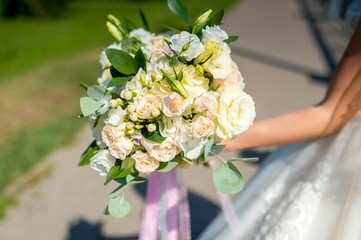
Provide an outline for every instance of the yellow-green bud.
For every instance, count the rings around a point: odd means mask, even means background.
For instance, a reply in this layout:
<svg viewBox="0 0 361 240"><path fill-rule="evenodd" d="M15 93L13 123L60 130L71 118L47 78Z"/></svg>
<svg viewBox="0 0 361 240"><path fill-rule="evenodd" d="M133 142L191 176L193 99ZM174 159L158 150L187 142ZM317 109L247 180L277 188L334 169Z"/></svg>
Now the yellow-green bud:
<svg viewBox="0 0 361 240"><path fill-rule="evenodd" d="M147 87L146 84L146 76L144 74L140 74L140 80L141 84L143 87Z"/></svg>
<svg viewBox="0 0 361 240"><path fill-rule="evenodd" d="M135 129L134 128L128 131L130 134L131 134L135 132Z"/></svg>
<svg viewBox="0 0 361 240"><path fill-rule="evenodd" d="M187 51L189 49L190 43L189 41L187 44L186 44L182 47L182 51Z"/></svg>
<svg viewBox="0 0 361 240"><path fill-rule="evenodd" d="M136 110L136 106L134 105L128 105L127 110L129 113L134 113Z"/></svg>
<svg viewBox="0 0 361 240"><path fill-rule="evenodd" d="M130 117L130 120L134 122L138 120L138 116L137 113L131 113L129 117Z"/></svg>
<svg viewBox="0 0 361 240"><path fill-rule="evenodd" d="M200 55L195 59L193 63L196 64L202 63L208 59L214 52L215 48L217 44L215 41L209 39L203 46L203 49Z"/></svg>
<svg viewBox="0 0 361 240"><path fill-rule="evenodd" d="M153 110L152 108L151 115L154 117L156 117L160 115L160 110L156 108L154 108Z"/></svg>
<svg viewBox="0 0 361 240"><path fill-rule="evenodd" d="M137 129L140 129L144 127L143 125L135 125L136 130Z"/></svg>
<svg viewBox="0 0 361 240"><path fill-rule="evenodd" d="M110 21L106 22L106 27L107 25L108 30L111 34L116 40L121 41L123 38L121 33L117 27L110 22L108 22Z"/></svg>
<svg viewBox="0 0 361 240"><path fill-rule="evenodd" d="M110 100L110 105L112 108L116 108L118 104L118 101L114 99Z"/></svg>
<svg viewBox="0 0 361 240"><path fill-rule="evenodd" d="M107 17L109 20L110 21L114 24L116 25L120 25L121 24L119 19L112 15L113 14L108 14Z"/></svg>
<svg viewBox="0 0 361 240"><path fill-rule="evenodd" d="M198 75L199 76L203 76L204 74L204 69L201 65L197 64L195 68L197 76Z"/></svg>
<svg viewBox="0 0 361 240"><path fill-rule="evenodd" d="M127 90L124 94L124 98L127 100L131 100L132 98L132 92L128 91Z"/></svg>
<svg viewBox="0 0 361 240"><path fill-rule="evenodd" d="M200 25L206 22L207 21L209 16L212 12L212 11L210 8L208 11L202 14L202 15L198 17L195 24L198 25Z"/></svg>
<svg viewBox="0 0 361 240"><path fill-rule="evenodd" d="M149 124L147 127L148 132L154 132L156 130L156 126L153 124Z"/></svg>
<svg viewBox="0 0 361 240"><path fill-rule="evenodd" d="M126 128L129 129L129 130L134 128L135 124L132 122L127 122L126 124Z"/></svg>
<svg viewBox="0 0 361 240"><path fill-rule="evenodd" d="M152 81L155 81L156 79L156 74L154 73L152 73L151 76Z"/></svg>

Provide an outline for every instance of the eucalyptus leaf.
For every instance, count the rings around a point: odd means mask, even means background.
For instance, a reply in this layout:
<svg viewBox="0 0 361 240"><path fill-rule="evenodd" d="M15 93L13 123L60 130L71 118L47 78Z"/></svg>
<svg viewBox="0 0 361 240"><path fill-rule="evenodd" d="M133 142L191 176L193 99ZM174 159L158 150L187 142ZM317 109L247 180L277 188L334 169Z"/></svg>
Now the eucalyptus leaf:
<svg viewBox="0 0 361 240"><path fill-rule="evenodd" d="M211 17L210 18L207 23L208 26L212 26L211 27L216 25L220 25L224 15L224 9L220 10L220 11L216 13Z"/></svg>
<svg viewBox="0 0 361 240"><path fill-rule="evenodd" d="M80 105L82 113L85 116L87 116L97 111L103 104L91 98L87 97L84 97L80 98Z"/></svg>
<svg viewBox="0 0 361 240"><path fill-rule="evenodd" d="M239 161L250 162L256 162L260 159L256 157L253 158L233 158L228 160L228 161L233 162Z"/></svg>
<svg viewBox="0 0 361 240"><path fill-rule="evenodd" d="M132 74L131 76L121 77L116 77L114 78L108 83L107 88L116 86L126 83L133 78Z"/></svg>
<svg viewBox="0 0 361 240"><path fill-rule="evenodd" d="M104 87L100 86L91 86L87 88L87 93L88 97L92 98L93 99L98 101L104 99L104 96L106 96L107 91Z"/></svg>
<svg viewBox="0 0 361 240"><path fill-rule="evenodd" d="M213 175L213 182L217 189L223 193L228 194L235 194L241 191L244 185L244 182L243 177L236 167L230 162L227 162L214 170Z"/></svg>
<svg viewBox="0 0 361 240"><path fill-rule="evenodd" d="M89 165L90 163L90 158L92 158L98 151L99 153L99 148L97 144L96 145L96 140L94 140L83 153L80 158L78 165L79 166Z"/></svg>
<svg viewBox="0 0 361 240"><path fill-rule="evenodd" d="M126 216L130 211L131 210L131 206L129 202L123 198L119 197L114 198L110 199L108 206L109 213L114 217L117 218L122 218Z"/></svg>
<svg viewBox="0 0 361 240"><path fill-rule="evenodd" d="M144 54L140 48L136 53L134 58L137 64L138 68L142 68L145 72L146 70L146 61L147 61Z"/></svg>
<svg viewBox="0 0 361 240"><path fill-rule="evenodd" d="M145 16L145 15L141 9L139 9L139 11L142 21L143 25L145 30L149 31L150 29L148 22Z"/></svg>
<svg viewBox="0 0 361 240"><path fill-rule="evenodd" d="M109 198L114 198L120 195L121 191L128 185L128 181L127 183L125 176L124 178L119 178L114 180L116 181L120 184L116 189L109 194Z"/></svg>
<svg viewBox="0 0 361 240"><path fill-rule="evenodd" d="M208 141L204 146L204 158L207 158L208 154L209 154L214 142L214 138L209 139Z"/></svg>
<svg viewBox="0 0 361 240"><path fill-rule="evenodd" d="M233 42L237 40L238 40L239 37L237 36L229 36L228 39L224 40L224 42L228 44Z"/></svg>
<svg viewBox="0 0 361 240"><path fill-rule="evenodd" d="M220 153L225 147L225 145L213 145L211 148L209 155L209 156L213 156Z"/></svg>
<svg viewBox="0 0 361 240"><path fill-rule="evenodd" d="M177 16L181 18L189 25L188 15L187 10L183 4L178 0L167 0L168 6L171 11L172 12Z"/></svg>
<svg viewBox="0 0 361 240"><path fill-rule="evenodd" d="M105 50L106 55L109 61L116 70L123 74L129 75L136 74L138 69L137 64L133 57L128 53L124 51L116 49L109 48Z"/></svg>

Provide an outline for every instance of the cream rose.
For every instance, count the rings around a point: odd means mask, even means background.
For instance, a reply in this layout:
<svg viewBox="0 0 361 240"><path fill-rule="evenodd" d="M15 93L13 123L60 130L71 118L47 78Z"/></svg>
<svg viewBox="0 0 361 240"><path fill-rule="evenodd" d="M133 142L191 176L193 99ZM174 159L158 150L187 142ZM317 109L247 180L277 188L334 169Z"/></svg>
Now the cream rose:
<svg viewBox="0 0 361 240"><path fill-rule="evenodd" d="M213 132L214 126L214 122L208 118L203 116L201 116L194 119L191 125L191 129L192 135L196 138L200 138L205 137L209 135Z"/></svg>
<svg viewBox="0 0 361 240"><path fill-rule="evenodd" d="M163 100L159 97L154 95L148 94L141 98L137 106L136 111L136 112L140 118L147 119L152 118L151 111L154 109L160 109L160 105L162 101Z"/></svg>
<svg viewBox="0 0 361 240"><path fill-rule="evenodd" d="M166 116L171 117L177 117L181 116L184 111L188 105L189 101L189 99L185 99L182 97L177 93L173 92L170 96L163 99L162 106L162 111Z"/></svg>
<svg viewBox="0 0 361 240"><path fill-rule="evenodd" d="M167 162L172 160L181 150L175 143L174 139L172 137L168 137L167 139L160 144L144 139L141 140L141 144L145 147L148 153L157 160L161 162Z"/></svg>
<svg viewBox="0 0 361 240"><path fill-rule="evenodd" d="M157 35L159 36L155 36L151 41L152 51L152 55L156 57L154 59L158 58L162 56L164 56L164 49L163 49L165 45L164 39L168 40L169 41L171 37L168 35ZM152 57L151 60L153 59Z"/></svg>
<svg viewBox="0 0 361 240"><path fill-rule="evenodd" d="M218 125L216 131L217 136L224 139L233 137L247 130L252 124L255 117L255 105L253 99L241 89L238 85L226 87L220 97L220 113L217 119L218 121Z"/></svg>
<svg viewBox="0 0 361 240"><path fill-rule="evenodd" d="M137 151L131 156L135 161L135 167L140 173L147 174L154 172L159 166L159 162L148 154L141 151Z"/></svg>
<svg viewBox="0 0 361 240"><path fill-rule="evenodd" d="M212 119L218 116L219 106L219 105L216 94L215 92L206 92L203 96L196 98L194 102L195 108L198 112L203 114L203 115Z"/></svg>
<svg viewBox="0 0 361 240"><path fill-rule="evenodd" d="M111 155L108 150L102 150L94 155L90 160L90 166L102 176L106 176L111 168L112 167L113 167L116 161L116 159L112 156Z"/></svg>
<svg viewBox="0 0 361 240"><path fill-rule="evenodd" d="M115 141L109 146L109 150L110 154L116 158L123 160L124 160L131 151L133 147L133 142L127 138L123 137L119 138Z"/></svg>
<svg viewBox="0 0 361 240"><path fill-rule="evenodd" d="M124 131L122 131L119 129L110 125L105 125L103 129L101 135L102 133L102 139L104 143L108 146L110 146L114 140L115 140L123 136L124 136Z"/></svg>

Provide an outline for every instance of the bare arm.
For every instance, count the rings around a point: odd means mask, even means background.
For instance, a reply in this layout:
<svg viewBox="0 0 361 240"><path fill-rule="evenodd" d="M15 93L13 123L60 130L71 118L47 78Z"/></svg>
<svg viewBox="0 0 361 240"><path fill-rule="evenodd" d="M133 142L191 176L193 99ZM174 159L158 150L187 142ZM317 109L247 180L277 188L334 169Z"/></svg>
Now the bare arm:
<svg viewBox="0 0 361 240"><path fill-rule="evenodd" d="M238 136L234 141L228 140L221 142L227 145L226 150L232 150L262 146L279 145L292 143L311 139L325 136L333 133L341 129L361 108L361 21L350 41L348 46L333 76L323 103L317 106L298 111L257 122L246 132Z"/></svg>

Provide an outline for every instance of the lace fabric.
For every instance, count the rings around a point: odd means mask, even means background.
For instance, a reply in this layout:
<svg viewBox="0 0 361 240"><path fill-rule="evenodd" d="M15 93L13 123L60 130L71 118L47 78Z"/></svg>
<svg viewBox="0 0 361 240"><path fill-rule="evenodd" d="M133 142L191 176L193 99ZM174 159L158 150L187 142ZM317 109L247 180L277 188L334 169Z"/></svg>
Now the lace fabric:
<svg viewBox="0 0 361 240"><path fill-rule="evenodd" d="M361 111L345 127L342 131L335 135L303 143L286 146L279 149L269 158L236 199L234 204L241 223L239 236L232 235L225 223L223 216L219 215L215 221L211 224L201 236L200 239L258 239L277 240L337 239L361 239L361 222L357 213L361 208Z"/></svg>

